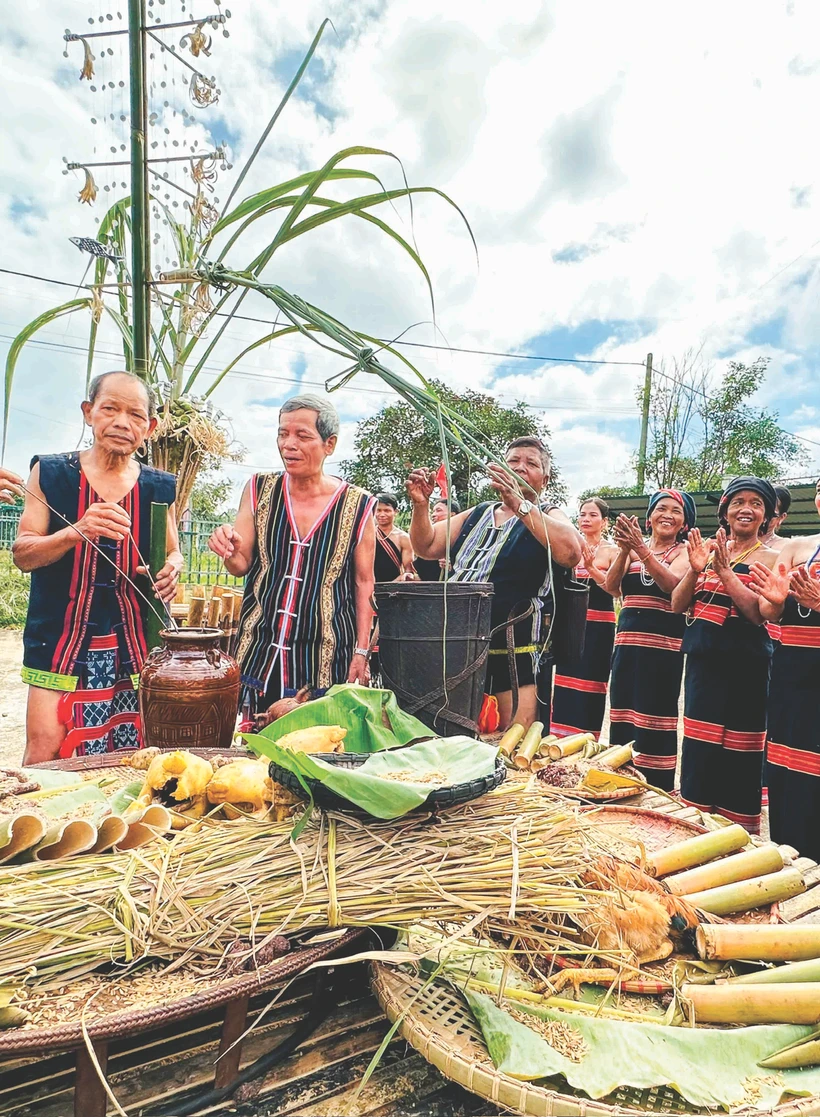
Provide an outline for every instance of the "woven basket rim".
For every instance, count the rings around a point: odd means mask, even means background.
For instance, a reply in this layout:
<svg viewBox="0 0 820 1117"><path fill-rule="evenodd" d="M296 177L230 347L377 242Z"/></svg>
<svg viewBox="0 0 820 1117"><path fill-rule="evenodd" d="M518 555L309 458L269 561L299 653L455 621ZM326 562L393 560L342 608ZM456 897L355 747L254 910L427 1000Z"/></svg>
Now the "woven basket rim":
<svg viewBox="0 0 820 1117"><path fill-rule="evenodd" d="M371 961L371 984L375 997L392 1024L399 1020L398 1033L447 1078L480 1097L530 1117L644 1117L648 1114L666 1112L662 1107L657 1110L610 1104L602 1100L577 1097L513 1078L496 1070L483 1044L472 1043L473 1050L467 1055L460 1054L455 1044L465 1042L453 1032L449 1036L445 1024L433 1025L418 1011L424 996L425 982L418 977L399 972L386 963ZM788 1100L764 1112L773 1117L816 1117L820 1112L820 1094L805 1098ZM453 990L436 987L440 1003L449 996L454 1012L468 1012ZM763 1112L749 1106L731 1110L732 1117L763 1117ZM690 1109L683 1112L698 1114L712 1111Z"/></svg>

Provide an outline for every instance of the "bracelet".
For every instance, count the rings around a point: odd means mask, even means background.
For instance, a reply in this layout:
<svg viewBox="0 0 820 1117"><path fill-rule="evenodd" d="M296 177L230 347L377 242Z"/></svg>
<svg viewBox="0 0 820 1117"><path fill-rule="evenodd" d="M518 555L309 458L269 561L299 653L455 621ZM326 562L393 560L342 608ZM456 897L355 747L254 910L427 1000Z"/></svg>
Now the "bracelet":
<svg viewBox="0 0 820 1117"><path fill-rule="evenodd" d="M362 656L368 658L370 653L368 648L356 647L353 653L354 656Z"/></svg>

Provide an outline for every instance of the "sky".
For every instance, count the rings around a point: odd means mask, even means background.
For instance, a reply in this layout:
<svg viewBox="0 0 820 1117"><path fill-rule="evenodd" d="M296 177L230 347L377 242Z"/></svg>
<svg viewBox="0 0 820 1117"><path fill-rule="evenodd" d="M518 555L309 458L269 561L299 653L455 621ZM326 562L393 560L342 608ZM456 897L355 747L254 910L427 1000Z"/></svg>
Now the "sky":
<svg viewBox="0 0 820 1117"><path fill-rule="evenodd" d="M179 45L183 30L157 32L178 58L150 41L151 154L156 158L225 146L232 169L220 171L214 195L222 204L324 17L332 19L305 79L280 118L240 191L238 198L322 165L336 151L355 145L383 149L395 157L356 156L349 165L373 171L390 188L433 185L458 203L478 243L478 260L461 216L432 192L375 212L417 247L434 283L435 321L424 279L402 250L377 229L353 218L309 233L278 251L263 275L365 333L415 342L403 351L425 375L532 405L552 428L551 445L571 494L599 485L628 483L640 429L635 395L648 351L661 369L694 347L719 375L727 361L770 357L767 380L754 402L778 413L783 427L807 440L800 476L820 470L820 318L815 312L820 286L820 149L815 141L820 84L820 6L813 0L738 0L613 4L608 0L484 3L461 0L304 0L300 5L234 0L229 21L212 32L211 56L194 59ZM126 193L127 166L95 171L100 193L94 208L77 203L84 176L64 163L128 158L126 36L94 40L96 79L81 83L82 45L63 42L63 32L124 29L125 0L30 0L7 11L0 54L2 268L75 285L87 262L67 238L92 235L107 206ZM5 463L24 472L31 454L71 449L80 441L89 315L84 309L50 324L18 358ZM249 353L212 396L246 455L224 471L238 487L254 470L276 467L275 438L278 405L301 388L315 390L345 363L304 340L287 338ZM0 272L0 359L21 327L76 290ZM356 423L392 400L382 383L362 375L333 397L343 421L337 459L351 456ZM224 362L269 330L273 306L254 294L241 312L260 321L233 321L195 388L201 394ZM149 24L226 11L212 0L147 0ZM217 79L219 104L193 108L180 55ZM230 250L229 262L243 268L276 230L275 214ZM94 372L122 366L117 331L102 329ZM155 270L173 266L166 231L157 228ZM184 187L185 163L155 165ZM453 352L451 348L526 355L532 359ZM337 199L354 196L349 183L326 188ZM185 196L162 186L171 206Z"/></svg>

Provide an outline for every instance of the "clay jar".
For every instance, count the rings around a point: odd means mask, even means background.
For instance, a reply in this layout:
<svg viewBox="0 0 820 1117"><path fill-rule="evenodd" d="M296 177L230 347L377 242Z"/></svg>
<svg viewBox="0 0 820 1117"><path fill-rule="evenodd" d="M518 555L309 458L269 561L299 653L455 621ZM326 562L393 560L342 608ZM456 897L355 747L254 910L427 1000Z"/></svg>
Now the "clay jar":
<svg viewBox="0 0 820 1117"><path fill-rule="evenodd" d="M150 653L141 672L139 688L139 704L145 745L168 749L205 748L230 749L237 719L240 677L237 662L219 648L223 632L216 628L183 628L161 631L162 645Z"/></svg>

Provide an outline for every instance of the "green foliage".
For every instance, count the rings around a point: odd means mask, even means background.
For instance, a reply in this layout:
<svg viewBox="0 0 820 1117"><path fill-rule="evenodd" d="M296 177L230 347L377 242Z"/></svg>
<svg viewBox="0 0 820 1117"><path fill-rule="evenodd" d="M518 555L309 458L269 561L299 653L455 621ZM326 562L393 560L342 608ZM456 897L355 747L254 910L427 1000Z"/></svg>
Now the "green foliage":
<svg viewBox="0 0 820 1117"><path fill-rule="evenodd" d="M578 501L578 507L586 501L594 497L599 497L605 500L610 498L627 496L640 495L638 489L637 485L627 486L610 486L605 485L595 488L591 488L582 492L579 496Z"/></svg>
<svg viewBox="0 0 820 1117"><path fill-rule="evenodd" d="M235 519L236 509L225 506L232 494L232 485L229 479L204 476L200 475L192 491L190 503L191 516L196 520L231 522Z"/></svg>
<svg viewBox="0 0 820 1117"><path fill-rule="evenodd" d="M662 363L652 389L646 475L648 487L675 487L690 491L719 490L730 476L750 474L772 479L782 476L803 459L804 454L797 440L779 426L777 413L754 407L749 401L765 380L768 358L760 357L748 365L731 360L716 384L712 375L712 368L701 360L700 353L689 350L679 359L673 359L668 373Z"/></svg>
<svg viewBox="0 0 820 1117"><path fill-rule="evenodd" d="M15 628L24 626L27 612L30 581L30 575L21 573L14 565L10 551L0 550L0 628Z"/></svg>
<svg viewBox="0 0 820 1117"><path fill-rule="evenodd" d="M409 402L386 405L375 415L358 423L355 439L355 457L342 463L341 470L347 479L373 492L390 491L403 501L408 465L437 468L442 459L439 428L433 420L421 414ZM428 383L438 397L460 417L474 424L483 436L487 455L501 456L507 443L518 436L534 435L549 445L550 430L522 400L511 407L504 407L491 395L471 390L456 393L440 381L432 380ZM495 499L495 493L482 477L476 475L475 467L462 450L451 448L449 454L454 494L464 506L486 499ZM561 503L566 497L566 491L554 462L548 492L551 499Z"/></svg>

